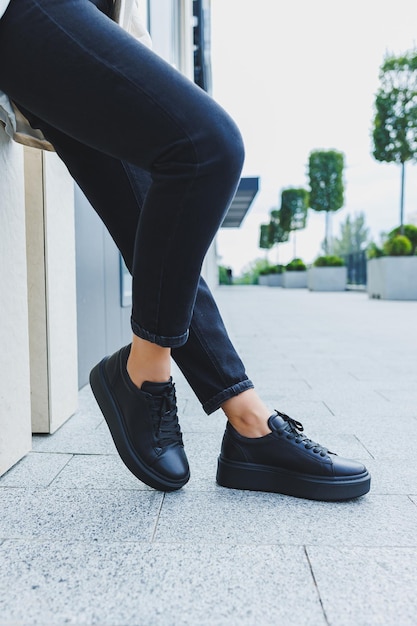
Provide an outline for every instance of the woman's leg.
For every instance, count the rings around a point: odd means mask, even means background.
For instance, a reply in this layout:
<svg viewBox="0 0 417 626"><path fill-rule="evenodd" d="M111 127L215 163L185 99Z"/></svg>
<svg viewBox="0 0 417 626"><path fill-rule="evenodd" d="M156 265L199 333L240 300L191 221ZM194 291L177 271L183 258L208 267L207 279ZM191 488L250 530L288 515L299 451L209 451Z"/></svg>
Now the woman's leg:
<svg viewBox="0 0 417 626"><path fill-rule="evenodd" d="M221 406L225 412L231 425L226 429L219 461L217 480L222 485L236 488L277 491L317 499L344 499L368 492L370 479L366 470L361 464L336 457L317 444L310 441L299 432L299 424L280 414L270 416L271 412L260 400L246 376L242 363L231 344L214 301L205 283L201 280L199 286L187 344L172 351L173 355L208 413ZM53 142L61 156L107 226L123 255L128 268L132 266L134 235L142 204L149 184L148 175L142 170L97 152L80 144L39 122L46 136Z"/></svg>
<svg viewBox="0 0 417 626"><path fill-rule="evenodd" d="M123 257L128 269L132 272L135 237L145 197L151 184L151 179L148 173L137 167L104 154L84 145L60 132L25 110L32 124L41 129L55 147L57 152L107 228ZM241 360L229 338L218 308L205 281L201 277L199 284L187 342L182 346L172 350L172 356L180 368L208 415L222 406L233 417L234 403L229 400L253 388L253 384L248 378ZM245 399L245 415L248 415L250 407ZM241 397L235 408L241 408ZM248 399L249 393L241 396Z"/></svg>
<svg viewBox="0 0 417 626"><path fill-rule="evenodd" d="M13 0L0 23L0 54L11 61L0 68L0 86L17 104L73 138L106 154L131 163L149 172L153 181L145 199L136 238L133 265L133 301L132 328L135 335L164 347L179 347L187 339L203 259L233 196L239 179L243 156L240 134L229 117L210 97L153 53L129 36L87 0Z"/></svg>
<svg viewBox="0 0 417 626"><path fill-rule="evenodd" d="M110 156L125 160L150 172L153 184L146 196L135 241L134 270L134 305L132 327L137 336L165 348L179 347L186 342L199 282L199 270L206 250L235 191L242 160L240 137L230 119L205 96L166 65L121 32L85 0L18 0L13 0L0 24L0 56L11 60L10 65L0 67L0 85L17 103L68 135ZM301 425L278 411L268 419L268 435L248 438L229 425L224 437L217 479L224 486L282 492L317 499L343 499L360 495L369 490L369 474L361 464L338 458L300 434ZM99 393L101 406L126 463L136 475L159 489L176 489L185 484L189 475L176 416L174 392L169 383L145 383L140 391L127 376L128 349L123 349L94 368L94 384ZM223 401L226 412L239 414L258 401L251 390ZM123 120L117 127L111 120Z"/></svg>
<svg viewBox="0 0 417 626"><path fill-rule="evenodd" d="M129 36L87 0L12 0L0 23L0 56L9 62L0 66L0 87L26 112L81 143L115 159L125 161L148 172L151 178L135 233L133 263L132 349L124 349L98 364L91 372L91 384L122 458L133 473L153 487L169 490L177 489L187 482L190 475L177 418L175 392L169 373L170 348L182 346L187 340L204 256L222 220L236 189L243 160L241 136L230 118L210 97L153 53Z"/></svg>

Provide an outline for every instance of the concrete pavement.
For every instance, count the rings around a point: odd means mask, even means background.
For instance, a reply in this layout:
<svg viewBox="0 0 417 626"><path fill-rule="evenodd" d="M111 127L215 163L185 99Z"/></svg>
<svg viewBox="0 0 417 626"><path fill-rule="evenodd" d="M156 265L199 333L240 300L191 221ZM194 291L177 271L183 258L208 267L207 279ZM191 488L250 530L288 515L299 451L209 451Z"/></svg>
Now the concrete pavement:
<svg viewBox="0 0 417 626"><path fill-rule="evenodd" d="M345 503L319 503L272 494L225 490L215 484L216 460L224 427L222 412L207 417L179 373L175 373L182 429L192 472L190 483L178 493L157 493L136 480L120 462L105 424L88 387L80 391L79 412L52 436L34 436L33 451L0 480L0 626L20 625L183 626L278 626L370 626L374 624L416 626L417 614L417 302L373 301L362 292L322 293L275 288L238 286L219 288L217 298L231 334L263 399L273 408L284 411L304 424L306 434L338 454L364 461L373 475L370 495Z"/></svg>

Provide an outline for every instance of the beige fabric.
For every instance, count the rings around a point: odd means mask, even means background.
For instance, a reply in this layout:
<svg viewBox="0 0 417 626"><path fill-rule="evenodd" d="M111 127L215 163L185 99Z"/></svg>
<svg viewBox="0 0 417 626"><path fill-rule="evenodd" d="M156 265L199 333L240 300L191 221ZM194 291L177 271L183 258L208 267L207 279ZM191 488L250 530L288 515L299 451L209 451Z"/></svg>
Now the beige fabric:
<svg viewBox="0 0 417 626"><path fill-rule="evenodd" d="M148 47L152 46L151 39L149 34L141 21L138 0L115 0L114 14L112 18L140 42ZM10 101L14 116L13 120L15 129L13 136L14 141L21 144L48 151L54 151L52 144L45 138L40 130L31 127L26 117L19 111L14 103Z"/></svg>
<svg viewBox="0 0 417 626"><path fill-rule="evenodd" d="M51 143L47 140L39 129L35 129L31 127L27 119L19 110L14 103L10 100L15 117L15 125L16 129L13 135L13 139L18 143L35 148L42 149L48 151L54 151L54 148Z"/></svg>

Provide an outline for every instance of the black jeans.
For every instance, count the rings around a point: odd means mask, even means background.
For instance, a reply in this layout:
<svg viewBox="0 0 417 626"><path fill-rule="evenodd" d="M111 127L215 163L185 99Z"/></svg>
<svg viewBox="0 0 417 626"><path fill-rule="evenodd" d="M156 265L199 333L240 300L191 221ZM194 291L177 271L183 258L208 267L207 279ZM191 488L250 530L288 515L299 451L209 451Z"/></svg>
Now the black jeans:
<svg viewBox="0 0 417 626"><path fill-rule="evenodd" d="M236 190L243 160L243 148L240 134L232 120L207 94L126 33L100 10L110 5L106 0L12 0L0 23L0 86L54 145L57 152L108 228L133 275L132 330L137 336L171 348L173 356L208 413L217 409L223 401L253 386L246 376L243 365L229 340L216 305L200 274L203 259Z"/></svg>

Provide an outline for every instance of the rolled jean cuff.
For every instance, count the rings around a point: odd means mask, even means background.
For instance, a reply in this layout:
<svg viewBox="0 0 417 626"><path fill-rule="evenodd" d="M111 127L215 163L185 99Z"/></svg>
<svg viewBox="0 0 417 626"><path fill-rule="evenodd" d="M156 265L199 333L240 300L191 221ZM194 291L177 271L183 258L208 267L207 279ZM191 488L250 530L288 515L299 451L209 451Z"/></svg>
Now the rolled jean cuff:
<svg viewBox="0 0 417 626"><path fill-rule="evenodd" d="M217 394L202 405L203 410L209 415L215 411L220 408L221 404L227 400L247 390L255 387L251 380L247 379L242 381L231 386Z"/></svg>
<svg viewBox="0 0 417 626"><path fill-rule="evenodd" d="M189 335L189 331L188 330L184 333L182 335L169 337L165 336L157 335L146 330L138 324L131 318L131 327L134 334L139 337L148 341L156 344L162 347L173 348L180 347L186 343Z"/></svg>

